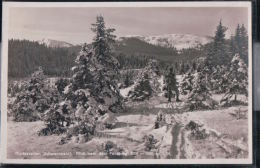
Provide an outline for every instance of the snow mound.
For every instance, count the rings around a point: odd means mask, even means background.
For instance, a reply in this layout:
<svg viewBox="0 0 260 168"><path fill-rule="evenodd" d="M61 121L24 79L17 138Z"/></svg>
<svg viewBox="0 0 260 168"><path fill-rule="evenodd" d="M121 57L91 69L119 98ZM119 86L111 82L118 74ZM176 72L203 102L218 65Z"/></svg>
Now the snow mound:
<svg viewBox="0 0 260 168"><path fill-rule="evenodd" d="M132 85L126 88L120 89L120 93L123 97L127 97L129 92L130 91L134 89L135 85L135 84Z"/></svg>

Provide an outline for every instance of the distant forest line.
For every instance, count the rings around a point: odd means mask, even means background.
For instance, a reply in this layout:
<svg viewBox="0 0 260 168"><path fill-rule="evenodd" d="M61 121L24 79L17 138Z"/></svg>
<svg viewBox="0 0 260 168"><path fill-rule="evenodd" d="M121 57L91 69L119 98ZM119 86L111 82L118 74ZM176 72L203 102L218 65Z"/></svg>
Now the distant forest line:
<svg viewBox="0 0 260 168"><path fill-rule="evenodd" d="M247 65L248 63L248 48L247 33L243 24L242 26L238 25L235 31L236 33L228 39L224 39L225 35L226 27L222 26L220 21L220 25L217 27L216 34L212 42L192 48L183 49L178 51L174 48L169 48L153 45L136 38L125 38L121 41L116 41L114 48L114 55L120 63L120 70L129 69L138 69L143 68L147 65L148 60L152 58L158 60L160 68L164 69L171 65L174 69L175 73L180 74L185 73L189 68L197 66L199 58L211 57L212 61L225 64L225 58L231 58L238 52ZM53 48L40 43L36 41L10 39L8 42L9 47L8 56L8 76L11 78L23 78L28 76L34 72L40 65L43 69L45 74L50 76L71 77L71 67L73 67L75 59L82 46L77 45L70 47Z"/></svg>
<svg viewBox="0 0 260 168"><path fill-rule="evenodd" d="M23 40L12 39L9 40L8 63L8 73L9 77L14 78L21 78L29 76L32 73L40 66L42 67L46 75L51 76L70 76L71 71L70 70L74 63L76 57L82 46L77 46L57 48L48 47L35 41ZM142 68L146 66L148 60L151 58L157 59L162 67L166 65L171 65L180 64L188 61L189 62L197 58L204 56L202 49L196 48L184 49L179 53L174 49L166 48L152 45L144 42L138 39L132 38L126 40L127 45L123 45L120 43L115 46L115 51L114 53L120 64L120 69L133 69Z"/></svg>

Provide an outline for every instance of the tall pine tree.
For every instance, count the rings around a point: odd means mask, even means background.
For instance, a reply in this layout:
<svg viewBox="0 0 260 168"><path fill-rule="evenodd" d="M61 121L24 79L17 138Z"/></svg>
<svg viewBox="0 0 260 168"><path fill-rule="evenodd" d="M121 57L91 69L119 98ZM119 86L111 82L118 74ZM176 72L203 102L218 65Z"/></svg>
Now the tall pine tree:
<svg viewBox="0 0 260 168"><path fill-rule="evenodd" d="M240 56L247 65L248 63L248 38L247 31L243 23L241 26L238 24L236 29L235 31L235 35L233 36L231 36L230 43L230 52L232 55L239 54Z"/></svg>
<svg viewBox="0 0 260 168"><path fill-rule="evenodd" d="M163 88L165 92L165 96L168 98L168 102L171 102L172 99L175 95L176 101L180 101L179 98L179 94L178 85L175 74L172 67L170 67L168 72L165 76L165 84L164 88Z"/></svg>
<svg viewBox="0 0 260 168"><path fill-rule="evenodd" d="M182 80L182 82L180 83L181 93L181 94L186 95L192 91L193 87L193 81L194 77L192 73L191 75L191 72L186 73L183 77Z"/></svg>
<svg viewBox="0 0 260 168"><path fill-rule="evenodd" d="M13 116L15 121L34 121L40 119L45 110L49 108L50 104L54 101L55 97L54 95L55 91L50 91L47 87L45 83L46 78L44 74L43 69L39 66L38 70L33 73L28 83L26 84L21 92L17 93L14 103L11 110Z"/></svg>
<svg viewBox="0 0 260 168"><path fill-rule="evenodd" d="M231 64L230 71L225 72L227 73L226 75L228 78L228 86L225 94L221 101L221 104L222 102L224 106L229 106L231 105L240 103L237 98L238 95L241 94L248 96L248 72L246 64L244 62L239 55L240 54L236 54L233 58L231 62Z"/></svg>
<svg viewBox="0 0 260 168"><path fill-rule="evenodd" d="M115 29L106 29L104 20L102 16L98 16L95 24L93 24L92 30L95 34L92 44L88 46L85 43L75 61L76 65L72 68L73 76L70 84L67 85L64 90L64 99L61 103L57 104L47 112L46 122L47 128L42 131L49 130L54 133L60 127L64 127L69 130L66 132L68 133L67 137L70 138L73 136L79 136L84 139L87 140L94 134L98 118L106 113L113 112L119 112L122 108L122 101L117 84L118 67L119 65L117 61L113 56L112 50L112 46L115 36L111 34ZM50 121L52 118L47 116L54 116L59 117L55 119L62 120L62 125L59 123ZM50 123L54 123L55 125L50 127ZM66 125L63 124L66 121ZM43 134L49 134L48 132Z"/></svg>
<svg viewBox="0 0 260 168"><path fill-rule="evenodd" d="M142 73L142 77L140 77L140 78L133 90L134 91L130 91L128 95L129 97L130 98L135 101L143 101L150 98L152 95L153 90L152 89L151 84L150 86L149 76L147 72L143 72L145 73Z"/></svg>
<svg viewBox="0 0 260 168"><path fill-rule="evenodd" d="M241 40L240 41L241 49L240 47L241 51L240 53L239 53L241 57L247 65L248 63L248 38L247 31L243 23L240 29Z"/></svg>
<svg viewBox="0 0 260 168"><path fill-rule="evenodd" d="M113 47L115 40L116 35L111 34L116 30L114 29L106 28L105 25L104 19L102 16L98 16L95 24L92 24L92 31L96 34L94 40L92 44L93 50L93 57L95 60L95 64L96 70L93 75L95 80L94 79L95 86L93 90L92 89L92 94L96 97L98 102L102 104L106 111L119 112L122 108L122 98L119 91L117 84L117 78L119 75L119 64L113 55Z"/></svg>
<svg viewBox="0 0 260 168"><path fill-rule="evenodd" d="M213 43L211 44L207 58L207 61L206 61L209 67L210 68L216 65L224 65L228 63L232 59L229 57L228 50L228 46L225 37L225 33L227 29L226 27L222 25L222 21L220 20L219 24L217 27L215 34Z"/></svg>

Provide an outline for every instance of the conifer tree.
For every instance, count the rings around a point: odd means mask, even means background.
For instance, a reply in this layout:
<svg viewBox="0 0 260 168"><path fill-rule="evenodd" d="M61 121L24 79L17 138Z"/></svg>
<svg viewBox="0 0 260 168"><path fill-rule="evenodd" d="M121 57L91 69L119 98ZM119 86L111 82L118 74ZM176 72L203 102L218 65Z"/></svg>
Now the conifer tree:
<svg viewBox="0 0 260 168"><path fill-rule="evenodd" d="M240 54L236 54L233 58L231 62L231 65L230 70L226 75L228 78L228 83L227 90L224 96L221 101L221 103L224 103L224 106L229 106L233 104L231 103L239 103L237 99L237 95L240 94L244 94L242 95L248 96L248 73L246 64L244 62L239 55Z"/></svg>
<svg viewBox="0 0 260 168"><path fill-rule="evenodd" d="M193 84L193 88L188 97L188 98L190 105L190 110L194 110L210 108L205 102L205 101L210 99L211 95L211 94L209 91L209 85L207 77L205 74L206 74L208 70L206 68L205 70L206 66L202 71L196 73L194 77Z"/></svg>
<svg viewBox="0 0 260 168"><path fill-rule="evenodd" d="M211 90L216 93L225 93L227 89L228 83L228 78L226 74L228 72L228 68L227 67L223 65L221 66L217 65L217 66L213 68L213 71L210 77L211 79L210 83L211 85Z"/></svg>
<svg viewBox="0 0 260 168"><path fill-rule="evenodd" d="M175 67L174 65L175 69L175 72L179 73L179 66L178 62L175 62Z"/></svg>
<svg viewBox="0 0 260 168"><path fill-rule="evenodd" d="M242 59L243 59L246 64L248 64L248 37L246 28L245 27L243 23L240 29L241 40L240 45L241 43L241 48L240 46L241 52L238 54L240 54Z"/></svg>
<svg viewBox="0 0 260 168"><path fill-rule="evenodd" d="M239 54L240 56L247 65L248 63L248 37L246 29L243 23L241 26L238 24L236 29L235 31L235 35L233 36L231 36L230 43L230 51L232 55Z"/></svg>
<svg viewBox="0 0 260 168"><path fill-rule="evenodd" d="M176 101L180 101L179 98L179 94L178 85L175 74L172 67L170 67L168 72L165 76L165 84L164 88L165 92L165 96L168 98L168 102L171 102L171 100L174 96L175 94L176 100Z"/></svg>
<svg viewBox="0 0 260 168"><path fill-rule="evenodd" d="M181 75L185 73L185 66L183 62L182 62L180 66L180 72L179 72Z"/></svg>
<svg viewBox="0 0 260 168"><path fill-rule="evenodd" d="M147 73L143 73L141 78L137 83L133 91L130 91L128 96L133 100L136 101L143 101L150 98L152 95L152 91L153 91L149 81L149 75Z"/></svg>
<svg viewBox="0 0 260 168"><path fill-rule="evenodd" d="M104 18L102 16L98 16L95 24L92 24L92 31L96 34L94 40L92 44L93 48L93 56L95 64L96 70L93 74L94 82L94 86L92 94L99 99L95 99L100 103L103 104L106 111L119 112L122 108L122 98L119 91L117 84L117 78L119 75L119 64L117 60L113 56L113 45L115 41L116 36L112 34L116 29L105 28Z"/></svg>
<svg viewBox="0 0 260 168"><path fill-rule="evenodd" d="M193 87L193 82L194 76L190 73L192 72L189 72L185 74L180 85L181 91L182 94L185 95L186 95L192 91Z"/></svg>
<svg viewBox="0 0 260 168"><path fill-rule="evenodd" d="M197 69L197 65L195 61L193 61L192 64L192 70L194 73Z"/></svg>
<svg viewBox="0 0 260 168"><path fill-rule="evenodd" d="M153 59L150 59L147 64L145 68L141 71L139 73L136 82L135 87L129 92L128 96L133 100L142 101L146 99L148 99L154 94L161 93L160 83L158 81L161 76L160 75L159 65L157 60Z"/></svg>
<svg viewBox="0 0 260 168"><path fill-rule="evenodd" d="M230 40L230 53L231 55L235 55L237 53L237 49L235 40L235 36L231 35Z"/></svg>
<svg viewBox="0 0 260 168"><path fill-rule="evenodd" d="M90 90L94 88L93 83L93 77L91 73L95 71L94 65L91 59L93 54L87 48L86 44L84 44L75 61L75 65L72 69L73 75L70 83L65 87L63 93L65 98L59 103L53 104L45 113L44 120L46 127L39 132L39 135L43 135L58 134L65 132L69 128L75 130L72 135L78 135L80 134L87 138L92 134L95 127L95 118L98 114L97 103L93 103L94 98L90 96ZM89 100L92 98L92 102ZM67 136L72 136L71 134ZM73 127L70 126L73 125Z"/></svg>
<svg viewBox="0 0 260 168"><path fill-rule="evenodd" d="M220 20L219 24L217 27L215 34L213 43L212 43L210 48L209 51L207 58L207 62L209 67L210 68L216 65L224 65L230 62L231 58L229 57L228 50L225 37L225 33L227 29L226 27L222 25L222 21Z"/></svg>
<svg viewBox="0 0 260 168"><path fill-rule="evenodd" d="M238 51L241 46L240 42L241 38L241 32L240 25L238 24L236 29L234 38L236 45L236 51L237 49Z"/></svg>
<svg viewBox="0 0 260 168"><path fill-rule="evenodd" d="M124 83L124 87L128 87L133 84L133 82L131 78L131 75L129 71L127 71L125 76Z"/></svg>
<svg viewBox="0 0 260 168"><path fill-rule="evenodd" d="M58 130L63 130L63 126L68 129L66 138L70 138L73 136L79 136L86 141L94 134L98 118L106 113L122 111L122 102L117 86L118 64L117 60L113 57L112 50L112 46L115 36L111 34L115 29L106 29L104 20L102 16L98 16L96 23L92 25L92 31L96 34L91 45L84 44L75 61L75 65L72 69L73 74L71 82L64 88L64 100L60 103L53 106L46 114L46 121L47 128L41 131L49 130L54 133ZM51 121L51 117L47 116L56 116L56 120L59 120L62 124ZM48 132L43 134L49 134Z"/></svg>
<svg viewBox="0 0 260 168"><path fill-rule="evenodd" d="M14 118L14 121L35 121L41 118L41 114L47 109L49 108L49 105L54 98L49 94L46 93L50 90L48 90L44 82L45 78L45 76L41 67L39 67L38 70L33 73L29 81L21 92L17 94L12 109L12 114Z"/></svg>

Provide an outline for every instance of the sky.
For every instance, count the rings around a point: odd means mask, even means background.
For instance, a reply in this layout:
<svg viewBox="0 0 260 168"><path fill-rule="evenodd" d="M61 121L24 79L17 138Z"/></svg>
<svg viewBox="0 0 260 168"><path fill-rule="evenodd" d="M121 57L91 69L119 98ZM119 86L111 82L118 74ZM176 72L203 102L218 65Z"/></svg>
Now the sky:
<svg viewBox="0 0 260 168"><path fill-rule="evenodd" d="M115 34L119 37L129 35L143 35L180 34L192 34L202 36L213 36L217 25L221 19L224 26L228 27L227 37L234 33L237 24L244 24L247 28L247 8L239 7L141 7L137 8L131 7L122 7L118 8L108 7L104 8L98 7L83 7L77 8L73 7L33 7L12 7L9 11L9 28L8 37L10 38L35 40L39 40L46 38L64 41L74 44L78 44L91 41L94 35L91 30L91 24L94 23L97 15L103 15L107 27L116 29Z"/></svg>

